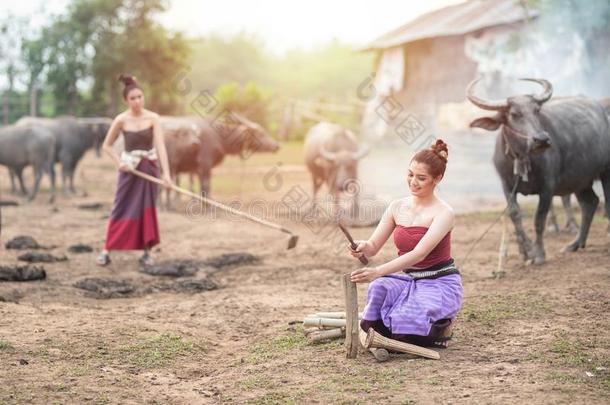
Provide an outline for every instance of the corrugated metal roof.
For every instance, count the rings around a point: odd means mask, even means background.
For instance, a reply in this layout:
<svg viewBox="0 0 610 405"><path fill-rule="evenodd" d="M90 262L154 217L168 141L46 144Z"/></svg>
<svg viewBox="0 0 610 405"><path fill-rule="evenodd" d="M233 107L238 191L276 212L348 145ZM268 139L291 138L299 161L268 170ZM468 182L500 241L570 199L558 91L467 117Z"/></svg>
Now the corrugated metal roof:
<svg viewBox="0 0 610 405"><path fill-rule="evenodd" d="M456 35L461 35L484 28L517 22L526 19L526 12L517 0L472 0L466 2L436 10L421 16L403 26L389 32L370 43L365 49L383 49L427 38ZM529 10L529 16L533 17L537 15L533 10Z"/></svg>

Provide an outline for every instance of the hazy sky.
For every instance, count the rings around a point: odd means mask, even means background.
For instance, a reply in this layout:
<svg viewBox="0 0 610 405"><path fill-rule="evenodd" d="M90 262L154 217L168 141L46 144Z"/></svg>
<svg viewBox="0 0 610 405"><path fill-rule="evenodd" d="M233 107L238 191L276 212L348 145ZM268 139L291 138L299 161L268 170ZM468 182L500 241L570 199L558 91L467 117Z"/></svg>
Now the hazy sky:
<svg viewBox="0 0 610 405"><path fill-rule="evenodd" d="M171 0L169 11L159 18L169 28L179 30L191 35L203 35L210 32L232 33L242 31L258 34L266 42L269 49L279 53L287 49L296 47L309 48L323 42L336 38L342 41L357 44L365 44L380 35L409 21L421 14L440 7L461 2L461 0L324 0L297 1L277 0L234 0L212 1L190 0ZM60 13L69 0L30 0L24 1L0 0L0 13L4 14L8 11L20 16L33 16L40 12L42 6L49 12ZM42 19L34 18L32 24L41 24Z"/></svg>

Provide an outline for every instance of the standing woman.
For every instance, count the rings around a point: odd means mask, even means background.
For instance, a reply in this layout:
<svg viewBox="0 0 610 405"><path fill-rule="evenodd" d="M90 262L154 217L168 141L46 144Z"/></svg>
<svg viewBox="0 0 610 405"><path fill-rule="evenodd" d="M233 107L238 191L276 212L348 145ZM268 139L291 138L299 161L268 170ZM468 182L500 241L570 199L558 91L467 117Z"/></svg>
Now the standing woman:
<svg viewBox="0 0 610 405"><path fill-rule="evenodd" d="M144 250L139 262L144 265L152 265L154 262L150 254L150 248L160 242L156 210L157 185L132 173L132 168L159 178L158 159L161 163L163 185L168 188L172 185L169 170L168 159L158 114L144 108L144 93L133 76L121 74L118 80L124 84L123 97L129 108L115 118L108 132L102 148L112 159L119 170L118 183L113 206L107 228L105 246L97 258L97 265L104 266L110 263L109 250ZM124 138L124 150L120 156L113 150L113 145L121 131Z"/></svg>
<svg viewBox="0 0 610 405"><path fill-rule="evenodd" d="M364 256L369 257L376 255L392 233L399 257L376 267L362 268L351 273L351 281L358 283L370 282L366 304L360 326L367 332L371 327L384 336L405 342L429 346L444 345L451 335L452 322L462 306L463 292L460 275L451 255L451 234L454 224L454 214L452 208L434 193L445 172L448 155L447 145L440 139L430 147L415 154L409 165L407 181L412 196L395 200L390 204L370 239L366 241L359 241L356 250L349 249L354 257Z"/></svg>

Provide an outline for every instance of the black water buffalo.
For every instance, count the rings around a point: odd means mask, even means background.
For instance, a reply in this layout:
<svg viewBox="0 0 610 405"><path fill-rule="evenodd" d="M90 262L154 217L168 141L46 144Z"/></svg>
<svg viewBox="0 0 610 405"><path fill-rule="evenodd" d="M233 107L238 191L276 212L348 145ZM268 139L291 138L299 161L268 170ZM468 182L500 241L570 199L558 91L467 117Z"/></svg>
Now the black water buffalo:
<svg viewBox="0 0 610 405"><path fill-rule="evenodd" d="M8 168L10 173L17 175L22 193L27 195L27 190L24 184L22 174L23 169L27 166L32 165L34 172L34 186L27 200L32 200L36 197L39 187L43 172L49 173L51 183L51 200L53 200L55 191L52 167L54 162L55 144L55 139L52 133L46 128L34 125L11 125L0 128L0 163Z"/></svg>
<svg viewBox="0 0 610 405"><path fill-rule="evenodd" d="M88 141L93 143L91 147L94 149L97 157L101 157L101 150L106 135L112 123L112 119L105 117L84 117L76 119L81 127L81 132Z"/></svg>
<svg viewBox="0 0 610 405"><path fill-rule="evenodd" d="M240 115L232 113L236 120L222 122L214 119L195 117L163 117L162 122L181 122L187 126L196 125L201 144L199 152L194 161L179 163L184 169L177 172L188 172L195 175L199 178L202 195L210 196L210 186L212 169L221 163L227 155L238 155L243 159L247 159L252 153L265 152L276 152L280 146L267 132L261 125L255 123ZM168 156L170 161L176 157ZM194 183L191 180L191 191Z"/></svg>
<svg viewBox="0 0 610 405"><path fill-rule="evenodd" d="M17 121L15 125L30 125L44 127L51 131L54 136L56 141L55 154L55 162L61 163L62 175L62 191L65 193L70 192L75 194L74 181L74 176L77 165L87 150L95 147L99 148L109 127L107 119L101 118L92 119L89 123L86 118L79 122L75 117L66 116L55 118L24 117ZM54 180L54 167L52 179Z"/></svg>
<svg viewBox="0 0 610 405"><path fill-rule="evenodd" d="M358 201L359 187L357 183L357 173L358 161L364 157L370 150L366 147L359 147L358 141L353 132L337 124L326 122L320 122L312 127L306 135L304 145L305 163L312 177L313 191L313 199L312 210L315 210L317 193L322 184L326 183L333 203L336 203L342 192L347 192L352 195L352 207L354 217L358 212Z"/></svg>
<svg viewBox="0 0 610 405"><path fill-rule="evenodd" d="M516 96L497 101L485 100L475 95L473 90L478 79L470 83L467 90L468 99L480 108L496 112L495 116L476 119L469 125L492 131L501 128L497 137L493 161L500 178L509 207L510 216L514 224L520 251L525 260L539 265L545 261L543 241L544 226L553 195L565 196L574 192L581 207L582 215L579 232L575 240L565 247L563 251L574 251L585 246L591 223L599 200L592 187L594 180L600 178L604 191L606 212L610 214L610 124L608 116L602 105L597 101L583 97L566 97L550 99L553 91L551 83L542 79L522 79L540 84L544 89L541 94ZM539 194L539 201L535 216L536 241L534 245L524 232L516 192L526 195ZM512 189L518 181L514 196Z"/></svg>

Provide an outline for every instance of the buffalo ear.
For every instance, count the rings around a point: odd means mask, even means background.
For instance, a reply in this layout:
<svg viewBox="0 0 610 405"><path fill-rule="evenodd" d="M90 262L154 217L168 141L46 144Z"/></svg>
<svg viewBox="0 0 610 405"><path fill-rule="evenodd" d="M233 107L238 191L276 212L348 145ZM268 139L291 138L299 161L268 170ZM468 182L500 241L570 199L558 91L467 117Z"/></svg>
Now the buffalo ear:
<svg viewBox="0 0 610 405"><path fill-rule="evenodd" d="M496 115L495 117L484 117L476 119L470 123L470 127L473 128L478 127L476 128L481 128L486 130L491 131L498 129L502 124Z"/></svg>

